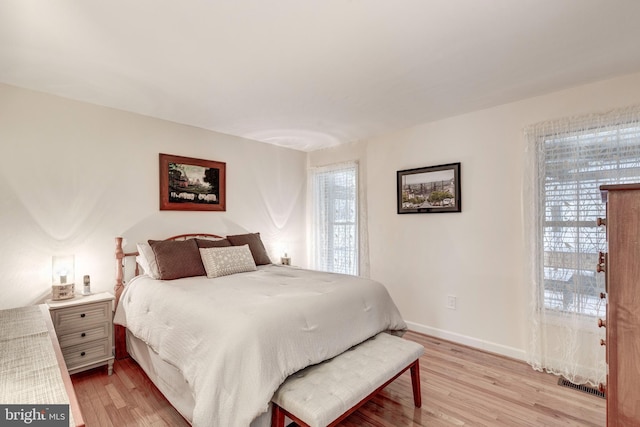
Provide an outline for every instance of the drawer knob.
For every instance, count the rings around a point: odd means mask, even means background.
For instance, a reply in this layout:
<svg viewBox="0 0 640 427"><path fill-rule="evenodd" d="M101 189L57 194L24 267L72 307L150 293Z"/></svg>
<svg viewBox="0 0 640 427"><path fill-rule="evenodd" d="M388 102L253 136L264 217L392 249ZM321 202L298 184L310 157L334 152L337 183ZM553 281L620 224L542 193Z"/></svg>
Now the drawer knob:
<svg viewBox="0 0 640 427"><path fill-rule="evenodd" d="M606 327L606 321L602 319L598 319L598 327L603 328L601 327Z"/></svg>
<svg viewBox="0 0 640 427"><path fill-rule="evenodd" d="M84 333L81 333L81 337L84 337L82 338L86 337L86 333L82 332Z"/></svg>
<svg viewBox="0 0 640 427"><path fill-rule="evenodd" d="M84 352L85 351L81 352L81 354L79 355L84 356L87 354Z"/></svg>
<svg viewBox="0 0 640 427"><path fill-rule="evenodd" d="M597 226L606 226L606 219L604 218L597 218L597 222L596 220Z"/></svg>
<svg viewBox="0 0 640 427"><path fill-rule="evenodd" d="M603 292L602 291L599 295L601 299L605 299L606 297L606 293Z"/></svg>
<svg viewBox="0 0 640 427"><path fill-rule="evenodd" d="M601 339L600 341L600 345L602 346L606 346L606 341L605 339Z"/></svg>

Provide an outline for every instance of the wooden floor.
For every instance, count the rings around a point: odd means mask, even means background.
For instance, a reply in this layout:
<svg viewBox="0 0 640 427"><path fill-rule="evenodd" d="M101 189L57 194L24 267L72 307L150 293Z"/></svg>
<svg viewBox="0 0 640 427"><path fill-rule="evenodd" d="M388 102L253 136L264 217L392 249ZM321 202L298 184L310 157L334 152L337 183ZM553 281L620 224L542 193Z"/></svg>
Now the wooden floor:
<svg viewBox="0 0 640 427"><path fill-rule="evenodd" d="M419 426L437 427L442 426L525 426L540 427L567 426L596 427L605 426L605 399L557 385L557 377L534 371L525 363L408 331L404 337L424 345L426 351L419 361L422 389L422 408L413 407L409 372L405 373L359 410L344 421L340 426L377 426L384 427ZM170 405L148 379L136 363L129 358L115 363L113 376L107 376L106 368L73 375L72 378L87 427L108 426L185 426L189 425Z"/></svg>

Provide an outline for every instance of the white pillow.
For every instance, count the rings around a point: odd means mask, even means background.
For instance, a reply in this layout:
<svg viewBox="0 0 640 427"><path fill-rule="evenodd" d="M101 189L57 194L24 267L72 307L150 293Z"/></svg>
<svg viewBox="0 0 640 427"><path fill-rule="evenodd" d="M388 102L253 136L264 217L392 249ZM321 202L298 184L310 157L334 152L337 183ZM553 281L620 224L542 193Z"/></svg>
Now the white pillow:
<svg viewBox="0 0 640 427"><path fill-rule="evenodd" d="M139 254L135 259L142 268L144 273L148 275L154 279L159 279L160 275L155 255L151 247L148 243L137 243L137 250Z"/></svg>
<svg viewBox="0 0 640 427"><path fill-rule="evenodd" d="M254 271L257 269L256 265L248 245L236 246L213 248L200 248L200 253L208 278L212 278L234 274L243 272Z"/></svg>

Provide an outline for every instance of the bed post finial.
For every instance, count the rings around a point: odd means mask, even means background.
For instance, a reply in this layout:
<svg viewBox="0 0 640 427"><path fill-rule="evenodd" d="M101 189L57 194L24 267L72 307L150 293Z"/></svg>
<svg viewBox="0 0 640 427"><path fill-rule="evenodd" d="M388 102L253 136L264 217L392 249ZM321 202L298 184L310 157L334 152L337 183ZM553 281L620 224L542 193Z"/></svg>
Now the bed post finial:
<svg viewBox="0 0 640 427"><path fill-rule="evenodd" d="M123 237L115 237L116 245L116 249L115 253L116 261L116 282L114 288L116 305L119 300L121 294L124 288L124 257L125 255L122 247Z"/></svg>

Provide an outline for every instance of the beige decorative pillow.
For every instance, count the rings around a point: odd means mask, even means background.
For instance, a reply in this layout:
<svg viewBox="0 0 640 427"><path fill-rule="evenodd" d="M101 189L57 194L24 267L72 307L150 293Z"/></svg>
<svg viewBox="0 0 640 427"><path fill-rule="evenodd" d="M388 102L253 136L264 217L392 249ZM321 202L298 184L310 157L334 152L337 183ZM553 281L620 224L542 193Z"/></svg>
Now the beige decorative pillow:
<svg viewBox="0 0 640 427"><path fill-rule="evenodd" d="M236 246L212 248L200 248L200 253L206 272L208 278L212 278L256 270L256 265L248 245Z"/></svg>

